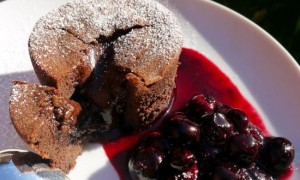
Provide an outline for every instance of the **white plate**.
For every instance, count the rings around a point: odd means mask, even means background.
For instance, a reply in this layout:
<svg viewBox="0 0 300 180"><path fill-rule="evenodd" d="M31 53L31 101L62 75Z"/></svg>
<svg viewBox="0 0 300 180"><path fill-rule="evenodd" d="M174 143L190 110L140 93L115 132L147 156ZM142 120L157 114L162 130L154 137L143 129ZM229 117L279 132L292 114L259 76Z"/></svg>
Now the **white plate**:
<svg viewBox="0 0 300 180"><path fill-rule="evenodd" d="M211 1L203 0L167 0L162 2L177 14L184 32L185 46L195 49L204 54L221 68L228 75L257 110L264 120L271 133L289 138L294 144L296 149L295 170L291 179L300 179L300 173L298 169L300 165L300 135L299 131L300 125L299 113L300 109L299 93L300 89L300 69L296 62L282 46L263 30L242 16L226 8ZM10 148L20 148L27 149L26 145L20 140L10 123L8 111L8 98L12 80L16 79L37 82L30 63L27 46L28 37L33 26L40 16L44 15L50 10L67 1L65 0L8 0L0 3L0 93L0 150ZM90 145L78 159L76 167L69 175L72 179L119 179L100 145Z"/></svg>

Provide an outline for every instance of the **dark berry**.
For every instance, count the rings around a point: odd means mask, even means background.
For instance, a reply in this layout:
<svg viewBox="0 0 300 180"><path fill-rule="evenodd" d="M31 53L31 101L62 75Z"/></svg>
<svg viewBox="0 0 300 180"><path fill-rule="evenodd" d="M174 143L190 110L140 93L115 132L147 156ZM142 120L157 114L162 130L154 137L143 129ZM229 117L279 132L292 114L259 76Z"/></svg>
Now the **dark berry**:
<svg viewBox="0 0 300 180"><path fill-rule="evenodd" d="M164 152L168 151L169 147L169 143L167 139L159 132L151 132L147 133L141 137L138 144L139 144L139 148L151 147L161 151Z"/></svg>
<svg viewBox="0 0 300 180"><path fill-rule="evenodd" d="M263 133L262 132L258 127L251 123L250 122L248 128L245 129L243 133L244 134L250 135L254 137L254 138L257 142L259 145L259 149L261 149L263 143L264 137Z"/></svg>
<svg viewBox="0 0 300 180"><path fill-rule="evenodd" d="M198 180L199 174L199 170L197 164L198 163L194 163L188 170L183 171L179 171L171 167L165 168L159 175L159 176L158 180Z"/></svg>
<svg viewBox="0 0 300 180"><path fill-rule="evenodd" d="M186 113L180 112L176 112L168 119L173 120L178 119L179 120L188 119L188 117L184 114Z"/></svg>
<svg viewBox="0 0 300 180"><path fill-rule="evenodd" d="M188 116L194 119L200 118L205 114L207 114L212 113L217 104L216 100L214 98L205 96L203 95L196 95L198 96L194 96L190 102L188 103L186 111L187 111Z"/></svg>
<svg viewBox="0 0 300 180"><path fill-rule="evenodd" d="M265 137L259 159L259 162L267 172L271 173L271 175L276 176L280 176L282 175L289 169L292 162L294 158L294 148L291 142L284 138L280 137Z"/></svg>
<svg viewBox="0 0 300 180"><path fill-rule="evenodd" d="M137 149L137 151L133 153L129 161L128 165L130 174L133 179L152 179L157 178L158 174L157 172L165 157L163 153L160 151L153 148L148 147L141 149Z"/></svg>
<svg viewBox="0 0 300 180"><path fill-rule="evenodd" d="M202 118L204 119L202 124L201 129L202 132L205 136L209 142L214 143L218 143L222 142L227 139L234 134L234 130L233 126L226 118L223 114L219 113L214 113L212 114L206 115L206 116Z"/></svg>
<svg viewBox="0 0 300 180"><path fill-rule="evenodd" d="M218 104L220 105L218 105L215 107L214 112L225 114L230 110L232 109L232 107L228 105Z"/></svg>
<svg viewBox="0 0 300 180"><path fill-rule="evenodd" d="M237 165L230 163L223 163L219 165L215 168L215 169L212 175L212 178L210 179L217 180L251 180L251 176L249 174L246 169L238 167Z"/></svg>
<svg viewBox="0 0 300 180"><path fill-rule="evenodd" d="M257 180L273 180L273 177L265 172L264 170L260 168L254 163L248 168L248 172L252 178L252 179Z"/></svg>
<svg viewBox="0 0 300 180"><path fill-rule="evenodd" d="M245 130L248 126L249 125L249 121L247 116L242 110L238 109L232 109L228 111L227 110L226 116L233 124L236 129L236 130L240 132Z"/></svg>
<svg viewBox="0 0 300 180"><path fill-rule="evenodd" d="M197 164L195 164L197 163L193 164L191 168L187 170L177 174L175 176L173 179L180 180L197 180L198 178L198 174L199 172Z"/></svg>
<svg viewBox="0 0 300 180"><path fill-rule="evenodd" d="M238 162L239 164L244 166L248 166L258 159L259 151L259 147L257 141L252 137L253 136L240 134L241 135L236 135L231 137L227 143L226 146L227 153L231 156L231 158Z"/></svg>
<svg viewBox="0 0 300 180"><path fill-rule="evenodd" d="M177 119L173 119L175 120L170 120L165 127L164 132L167 138L172 142L178 144L185 145L189 145L198 143L200 140L200 130L197 124L193 122L186 119L181 120Z"/></svg>
<svg viewBox="0 0 300 180"><path fill-rule="evenodd" d="M196 163L196 159L194 155L189 149L185 148L178 148L178 147L174 149L173 150L170 155L170 163L171 167L180 171L184 171L189 169L192 165Z"/></svg>
<svg viewBox="0 0 300 180"><path fill-rule="evenodd" d="M223 154L223 148L222 148L218 146L214 146L206 143L204 143L195 151L198 161L198 165L203 168L209 167L214 165L221 161Z"/></svg>

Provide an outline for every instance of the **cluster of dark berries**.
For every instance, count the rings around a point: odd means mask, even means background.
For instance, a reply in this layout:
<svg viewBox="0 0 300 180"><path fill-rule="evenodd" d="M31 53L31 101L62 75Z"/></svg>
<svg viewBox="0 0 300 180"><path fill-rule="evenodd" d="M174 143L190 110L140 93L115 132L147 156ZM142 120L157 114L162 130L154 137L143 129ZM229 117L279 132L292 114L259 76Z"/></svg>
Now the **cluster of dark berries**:
<svg viewBox="0 0 300 180"><path fill-rule="evenodd" d="M294 157L294 147L287 139L280 137L264 137L260 129L250 122L247 116L242 110L233 108L227 105L222 104L211 97L207 97L203 95L197 95L189 102L183 112L179 112L174 114L169 118L165 120L162 126L154 132L149 132L141 137L137 146L132 153L128 164L130 173L133 179L238 179L272 179L283 175L290 167Z"/></svg>

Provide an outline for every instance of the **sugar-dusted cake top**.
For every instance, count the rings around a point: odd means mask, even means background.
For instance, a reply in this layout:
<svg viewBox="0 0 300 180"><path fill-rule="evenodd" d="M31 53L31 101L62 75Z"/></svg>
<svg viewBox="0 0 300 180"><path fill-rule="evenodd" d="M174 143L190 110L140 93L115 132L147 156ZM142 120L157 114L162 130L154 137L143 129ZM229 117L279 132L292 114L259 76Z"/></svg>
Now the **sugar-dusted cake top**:
<svg viewBox="0 0 300 180"><path fill-rule="evenodd" d="M147 85L154 83L161 79L169 64L178 60L177 58L181 50L182 42L182 33L174 15L165 7L153 0L125 0L121 1L117 0L78 0L64 5L59 8L49 13L38 21L31 35L29 45L32 58L35 63L47 70L48 69L55 71L61 67L69 57L74 56L74 52L77 52L83 49L89 49L89 47L100 42L101 47L109 45L113 48L115 63L121 67L121 70L129 70L143 79ZM95 63L95 58L86 58L91 68ZM100 47L100 55L104 53L101 50L105 49ZM54 65L49 67L49 62ZM75 66L77 62L72 62Z"/></svg>

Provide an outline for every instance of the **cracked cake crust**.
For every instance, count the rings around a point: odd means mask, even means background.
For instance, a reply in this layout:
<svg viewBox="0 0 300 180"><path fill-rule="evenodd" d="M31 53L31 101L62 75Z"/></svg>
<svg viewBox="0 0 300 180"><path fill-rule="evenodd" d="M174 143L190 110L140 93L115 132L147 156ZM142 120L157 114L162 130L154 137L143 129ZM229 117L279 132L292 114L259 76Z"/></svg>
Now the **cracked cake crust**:
<svg viewBox="0 0 300 180"><path fill-rule="evenodd" d="M40 74L39 79L46 84L54 85L68 97L72 95L77 84L82 84L92 71L94 63L100 59L91 56L95 43L99 48L97 52L103 55L103 50L107 45L107 41L102 44L102 39L108 39L113 48L114 54L113 62L122 70L127 70L139 76L145 83L145 85L150 85L162 79L169 65L177 62L182 44L182 36L180 28L172 13L164 7L156 2L151 0L125 0L123 1L111 0L104 1L100 0L85 0L72 2L62 6L60 8L49 13L38 21L30 37L29 44L30 53L35 70ZM113 39L109 39L120 31L127 32ZM81 73L83 68L85 73Z"/></svg>
<svg viewBox="0 0 300 180"><path fill-rule="evenodd" d="M182 33L175 17L170 11L155 1L149 0L78 0L66 4L42 17L36 24L29 39L29 50L33 66L38 77L43 85L56 87L65 97L69 98L74 94L75 90L80 92L94 105L102 112L117 113L119 117L129 123L136 129L149 124L168 106L175 84L175 79L178 60L182 45ZM107 122L106 130L110 129L114 122Z"/></svg>

